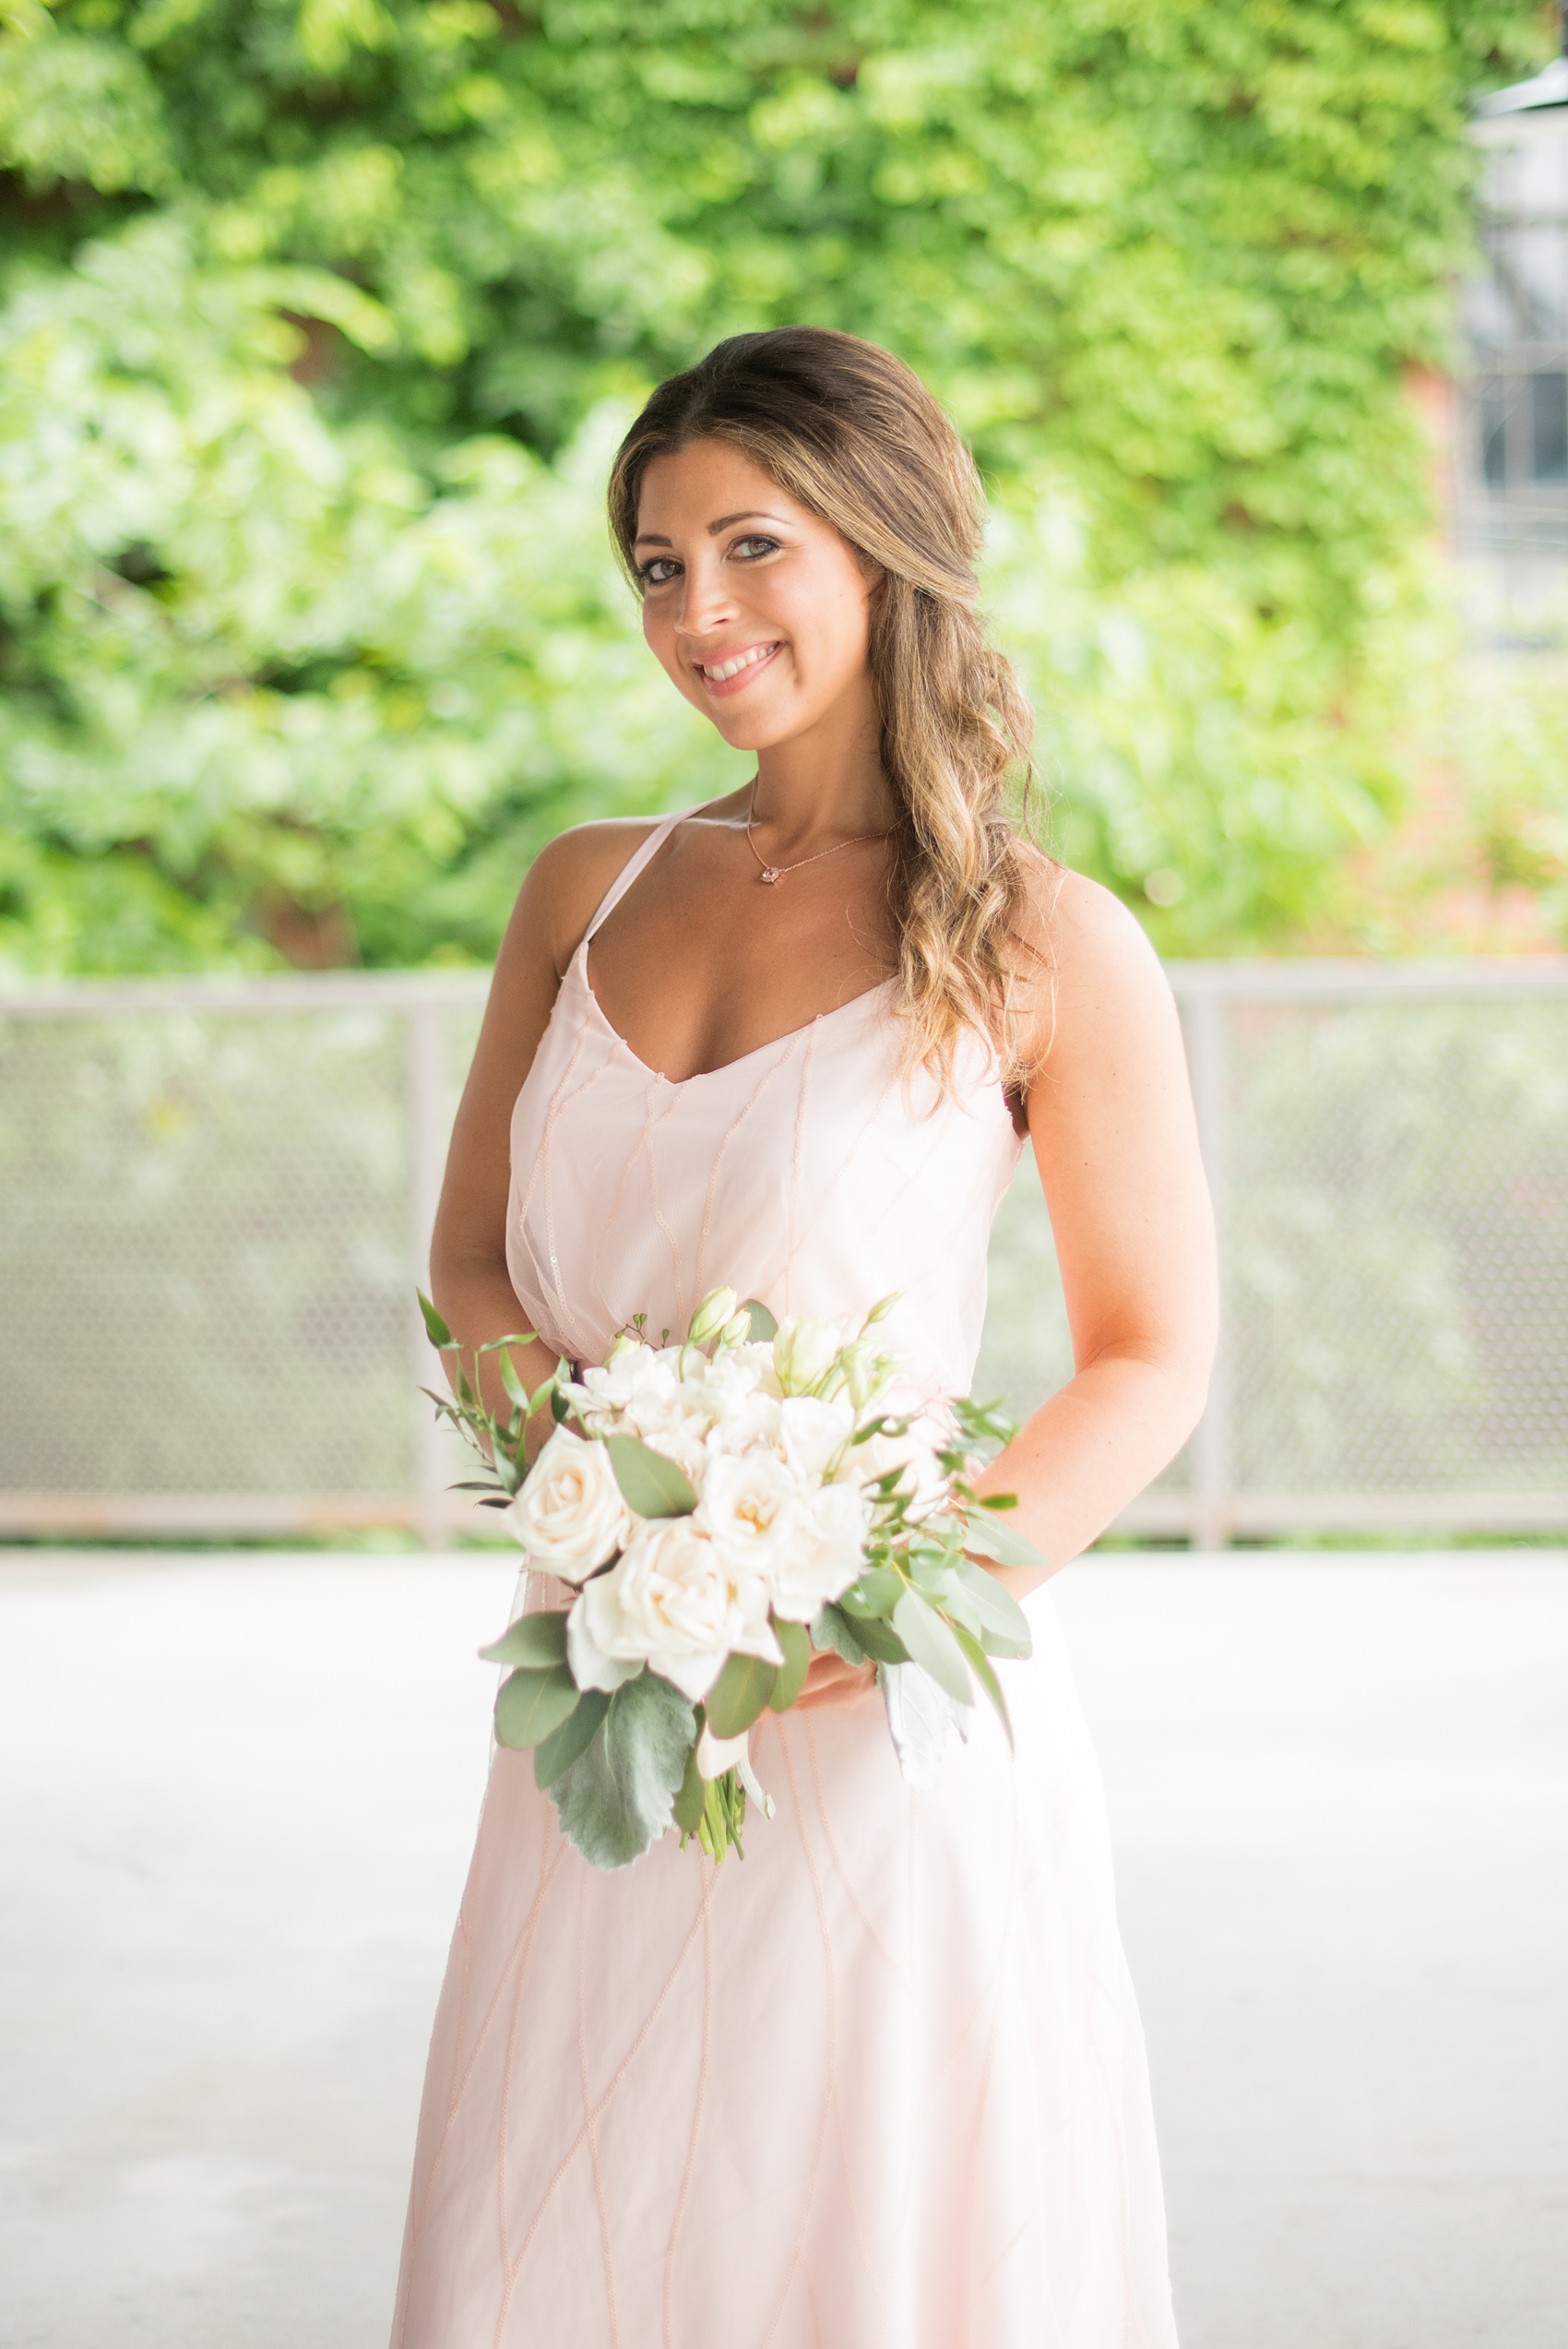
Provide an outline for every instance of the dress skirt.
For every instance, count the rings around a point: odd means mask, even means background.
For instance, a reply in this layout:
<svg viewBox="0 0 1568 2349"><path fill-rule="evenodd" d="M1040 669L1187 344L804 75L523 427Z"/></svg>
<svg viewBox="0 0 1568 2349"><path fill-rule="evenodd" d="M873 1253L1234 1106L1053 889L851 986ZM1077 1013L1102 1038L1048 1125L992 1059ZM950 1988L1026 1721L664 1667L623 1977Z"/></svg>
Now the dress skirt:
<svg viewBox="0 0 1568 2349"><path fill-rule="evenodd" d="M1048 1591L1028 1602L1037 1649L1030 1662L1001 1665L1013 1713L1016 1760L987 1708L932 1792L913 1793L900 1776L879 1699L762 1722L753 1738L754 1767L778 1806L772 1820L750 1813L743 1855L716 1866L671 1833L630 1868L597 1873L564 1841L526 1754L497 1751L433 2037L395 2317L392 2349L1174 2349L1163 2212L1142 2033L1118 1936L1101 1784Z"/></svg>

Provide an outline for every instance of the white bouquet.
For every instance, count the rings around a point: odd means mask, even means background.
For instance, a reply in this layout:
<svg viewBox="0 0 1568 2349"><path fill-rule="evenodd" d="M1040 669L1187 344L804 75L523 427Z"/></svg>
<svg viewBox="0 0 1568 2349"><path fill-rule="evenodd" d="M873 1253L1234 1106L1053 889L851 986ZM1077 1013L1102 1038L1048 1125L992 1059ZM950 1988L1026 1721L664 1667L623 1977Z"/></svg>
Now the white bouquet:
<svg viewBox="0 0 1568 2349"><path fill-rule="evenodd" d="M604 1365L580 1373L565 1362L530 1397L509 1358L522 1333L493 1342L512 1409L505 1421L487 1412L458 1360L455 1395L431 1398L481 1451L487 1473L469 1488L505 1512L530 1569L576 1587L571 1607L522 1614L483 1656L511 1668L495 1702L497 1741L533 1750L536 1779L555 1802L564 1833L593 1865L612 1868L636 1859L672 1824L717 1860L740 1842L748 1796L771 1812L748 1760L748 1732L766 1709L783 1713L797 1701L814 1649L877 1666L897 1751L910 1781L928 1784L945 1736L967 1721L977 1681L1012 1736L993 1657L1029 1654L1029 1628L1010 1592L969 1554L1022 1566L1042 1561L1004 1520L1015 1496L975 1496L973 1447L1013 1432L998 1412L963 1399L946 1404L932 1426L880 1407L902 1366L871 1334L893 1301L885 1300L847 1343L816 1320L785 1320L722 1288L701 1301L683 1342L649 1342L641 1318L617 1338ZM541 1410L556 1424L530 1466L525 1461L529 1428ZM421 1298L433 1343L461 1354L434 1307Z"/></svg>

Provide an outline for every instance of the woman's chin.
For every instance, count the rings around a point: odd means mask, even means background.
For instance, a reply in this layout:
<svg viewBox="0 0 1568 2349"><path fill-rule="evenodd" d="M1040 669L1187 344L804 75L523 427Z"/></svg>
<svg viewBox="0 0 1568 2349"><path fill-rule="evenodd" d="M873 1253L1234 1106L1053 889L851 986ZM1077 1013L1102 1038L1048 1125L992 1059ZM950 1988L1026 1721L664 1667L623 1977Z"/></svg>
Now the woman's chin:
<svg viewBox="0 0 1568 2349"><path fill-rule="evenodd" d="M805 730L811 720L798 713L763 708L749 712L739 709L731 709L709 704L706 713L729 746L744 753L759 753L786 742Z"/></svg>

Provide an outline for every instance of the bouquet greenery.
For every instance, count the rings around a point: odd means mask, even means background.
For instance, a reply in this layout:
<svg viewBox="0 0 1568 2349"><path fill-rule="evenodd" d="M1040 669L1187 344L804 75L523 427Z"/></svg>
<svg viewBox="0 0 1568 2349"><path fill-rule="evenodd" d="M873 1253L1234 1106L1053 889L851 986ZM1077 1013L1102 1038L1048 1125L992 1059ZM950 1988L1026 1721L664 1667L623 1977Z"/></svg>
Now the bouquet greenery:
<svg viewBox="0 0 1568 2349"><path fill-rule="evenodd" d="M432 1342L457 1356L454 1393L430 1397L481 1456L484 1474L462 1486L505 1513L529 1568L576 1587L572 1607L523 1613L482 1656L511 1668L497 1695L494 1730L501 1745L533 1749L536 1781L554 1800L564 1832L592 1865L613 1868L637 1859L672 1823L716 1860L741 1844L748 1797L772 1812L749 1762L748 1732L766 1710L781 1714L797 1701L814 1649L876 1666L900 1763L913 1784L931 1784L954 1729L964 1730L978 1686L1013 1735L994 1658L1030 1654L1027 1618L1004 1586L974 1558L1038 1566L1039 1554L1004 1520L1016 1496L975 1494L976 1447L1007 1440L1013 1429L996 1409L964 1399L917 1418L884 1407L903 1365L873 1335L893 1300L884 1300L847 1342L816 1320L785 1320L722 1288L699 1303L683 1341L650 1342L642 1316L617 1338L604 1365L577 1372L568 1362L529 1394L510 1356L527 1332L492 1341L510 1409L504 1419L486 1409L445 1321L421 1296ZM541 1413L555 1424L529 1465L529 1431Z"/></svg>

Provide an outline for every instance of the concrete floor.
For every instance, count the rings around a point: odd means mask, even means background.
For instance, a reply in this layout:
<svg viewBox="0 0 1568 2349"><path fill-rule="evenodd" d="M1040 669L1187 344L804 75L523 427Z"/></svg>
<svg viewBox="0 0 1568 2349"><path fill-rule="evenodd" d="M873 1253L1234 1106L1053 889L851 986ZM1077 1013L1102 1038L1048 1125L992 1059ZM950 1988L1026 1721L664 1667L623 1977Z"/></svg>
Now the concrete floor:
<svg viewBox="0 0 1568 2349"><path fill-rule="evenodd" d="M18 1556L0 1565L0 2015L1 2344L14 2349L378 2349L385 2340L424 2042L482 1785L487 1680L471 1651L503 1619L513 1577L506 1558ZM1057 1585L1111 1795L1125 1935L1145 2007L1165 2152L1183 2349L1563 2349L1568 2341L1568 1553L1435 1557L1098 1558Z"/></svg>

